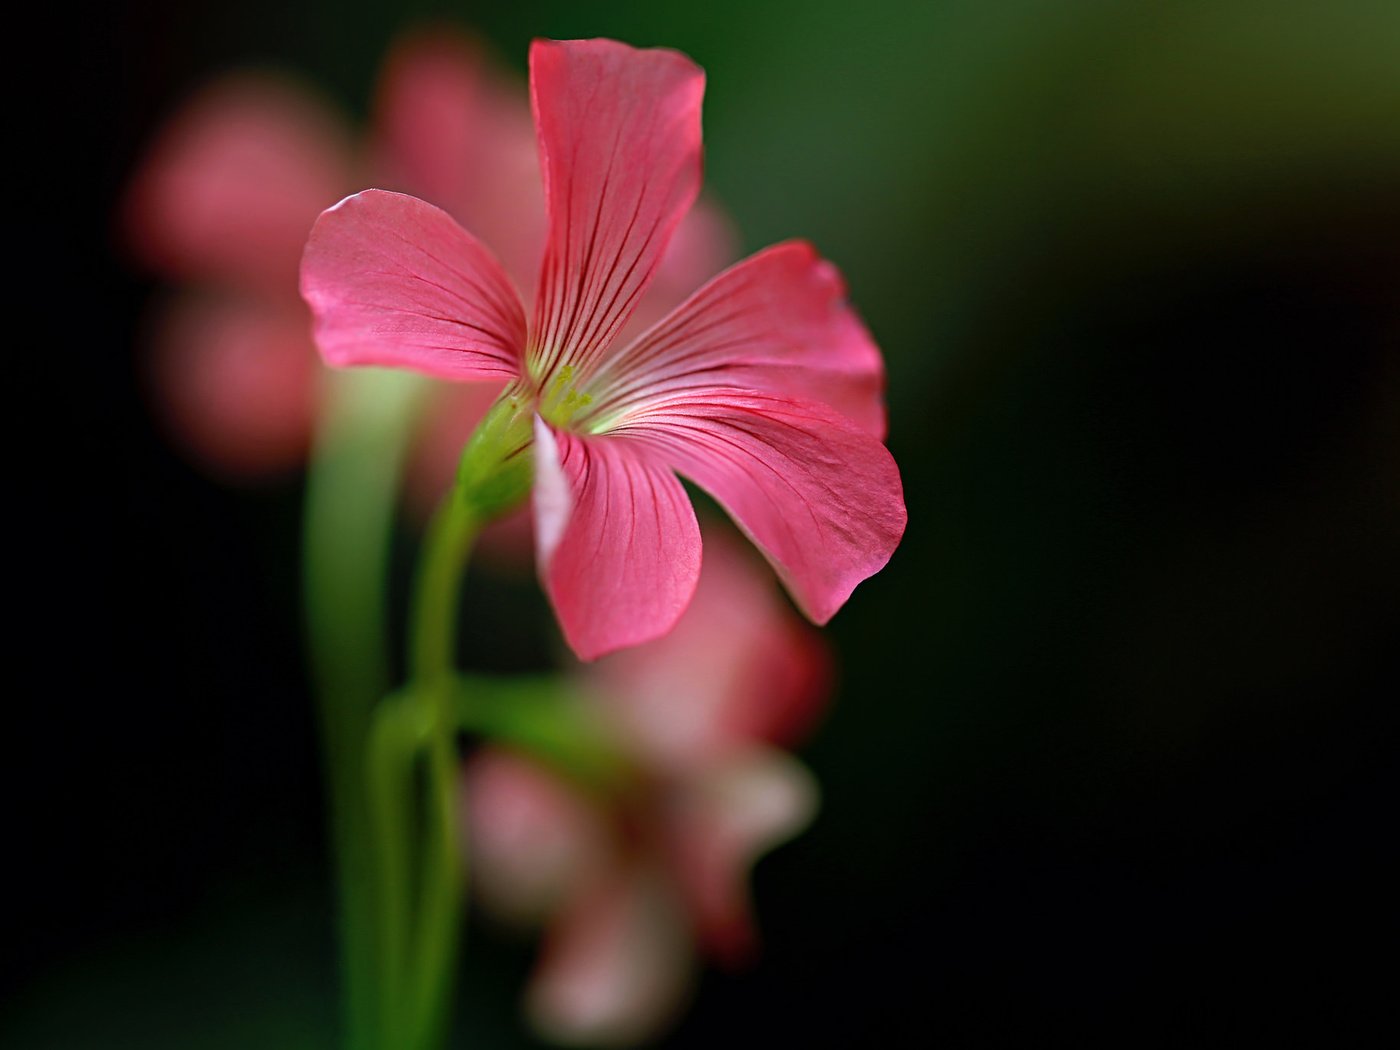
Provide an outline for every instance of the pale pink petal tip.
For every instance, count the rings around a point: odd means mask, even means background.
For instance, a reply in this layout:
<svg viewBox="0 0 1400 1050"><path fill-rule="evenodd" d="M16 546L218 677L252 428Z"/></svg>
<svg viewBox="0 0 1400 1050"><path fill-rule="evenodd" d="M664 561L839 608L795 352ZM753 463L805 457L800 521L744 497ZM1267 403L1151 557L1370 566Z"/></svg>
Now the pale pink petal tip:
<svg viewBox="0 0 1400 1050"><path fill-rule="evenodd" d="M569 646L586 662L618 649L647 642L670 631L691 599L699 576L701 553L699 528L687 494L673 472L630 443L603 437L586 437L550 427L536 417L536 475L534 492L539 571Z"/></svg>
<svg viewBox="0 0 1400 1050"><path fill-rule="evenodd" d="M675 841L676 869L707 951L730 966L745 962L756 948L749 888L750 869L761 856L797 835L809 825L817 812L819 794L816 781L803 765L782 752L753 749L713 766L704 776L689 782L677 805L672 831Z"/></svg>
<svg viewBox="0 0 1400 1050"><path fill-rule="evenodd" d="M495 914L516 921L541 920L563 904L568 889L604 862L608 845L603 819L575 791L528 761L501 750L485 750L469 762L463 775L465 847L476 893Z"/></svg>
<svg viewBox="0 0 1400 1050"><path fill-rule="evenodd" d="M683 908L669 883L659 872L641 865L622 868L582 891L552 932L527 994L527 1011L536 1030L554 1042L586 1046L632 1046L656 1036L670 1024L685 1002L691 983L694 950Z"/></svg>
<svg viewBox="0 0 1400 1050"><path fill-rule="evenodd" d="M315 339L328 364L397 366L445 379L513 378L519 374L525 335L524 312L512 283L490 253L446 213L414 197L380 190L367 190L349 197L323 213L314 226L302 261L301 290L315 317Z"/></svg>

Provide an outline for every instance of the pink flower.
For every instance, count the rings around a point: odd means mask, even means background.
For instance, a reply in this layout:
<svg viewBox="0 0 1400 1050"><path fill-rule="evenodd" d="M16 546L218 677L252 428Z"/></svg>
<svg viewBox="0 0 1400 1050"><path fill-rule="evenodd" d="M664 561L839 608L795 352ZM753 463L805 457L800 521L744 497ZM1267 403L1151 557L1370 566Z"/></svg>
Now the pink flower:
<svg viewBox="0 0 1400 1050"><path fill-rule="evenodd" d="M174 437L208 468L227 476L244 478L283 471L300 463L309 445L319 367L309 336L305 308L295 295L295 274L304 237L322 208L351 185L351 150L339 121L316 97L290 80L240 73L212 85L189 102L159 136L132 182L123 217L129 242L145 264L186 287L157 319L150 336L148 368L156 403Z"/></svg>
<svg viewBox="0 0 1400 1050"><path fill-rule="evenodd" d="M905 512L898 470L884 446L883 363L866 329L848 305L838 271L802 242L769 248L721 273L651 328L628 342L621 335L699 190L702 71L679 53L594 41L536 42L531 49L531 85L549 220L546 245L530 322L510 278L484 246L443 212L412 197L372 189L348 198L319 218L303 258L302 291L313 309L321 354L333 365L397 365L442 378L508 381L508 401L533 420L537 546L540 573L571 647L585 660L661 636L673 626L694 592L700 565L699 526L676 471L711 492L769 559L803 611L816 622L829 620L858 583L884 566L904 532Z"/></svg>
<svg viewBox="0 0 1400 1050"><path fill-rule="evenodd" d="M297 467L305 458L320 400L322 367L310 335L310 319L296 283L305 240L319 213L367 177L430 199L479 232L517 280L532 279L546 232L533 125L523 90L464 35L442 28L409 32L389 51L377 89L371 131L357 147L344 120L312 91L290 78L244 73L226 76L193 97L160 132L132 180L122 217L126 238L141 261L182 288L156 319L149 337L149 375L157 403L173 436L209 469L228 477L249 479ZM465 439L497 392L451 384L429 404L409 473L407 494L414 508L429 511L447 488ZM675 279L658 281L649 310L670 308L702 281L698 268L718 266L732 258L722 217L708 208L665 263Z"/></svg>
<svg viewBox="0 0 1400 1050"><path fill-rule="evenodd" d="M818 635L790 614L763 570L725 533L707 530L707 558L694 602L668 637L606 658L577 676L584 703L599 729L634 766L634 779L613 794L593 794L530 759L495 746L473 756L464 773L464 818L476 893L491 912L514 920L547 922L550 930L526 1000L535 1025L556 1039L592 1043L632 1043L657 1033L685 1001L697 952L730 965L747 961L756 946L746 881L756 858L802 829L815 811L816 788L804 767L778 749L804 735L826 700L831 679L829 658Z"/></svg>

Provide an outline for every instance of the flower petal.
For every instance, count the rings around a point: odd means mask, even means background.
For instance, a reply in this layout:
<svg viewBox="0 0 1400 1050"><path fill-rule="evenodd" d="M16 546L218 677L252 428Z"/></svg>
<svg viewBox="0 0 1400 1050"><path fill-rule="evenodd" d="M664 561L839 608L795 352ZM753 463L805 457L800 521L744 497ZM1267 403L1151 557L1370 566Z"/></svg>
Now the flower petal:
<svg viewBox="0 0 1400 1050"><path fill-rule="evenodd" d="M558 367L570 365L577 376L585 375L608 347L633 310L660 262L675 229L695 199L700 183L702 71L683 55L669 50L637 50L610 40L536 41L531 48L531 85L549 218L549 230L531 334L533 374L547 381Z"/></svg>
<svg viewBox="0 0 1400 1050"><path fill-rule="evenodd" d="M322 371L308 332L308 320L304 307L295 300L253 296L188 295L176 301L158 320L151 347L151 379L159 408L174 436L206 466L230 478L249 479L293 469L301 465L309 445L318 398L318 380Z"/></svg>
<svg viewBox="0 0 1400 1050"><path fill-rule="evenodd" d="M630 747L649 767L675 774L705 768L757 742L792 743L810 726L827 698L831 684L831 659L820 634L800 619L780 595L768 567L726 526L706 521L703 526L704 558L696 594L673 631L660 639L605 657L591 671L592 694Z"/></svg>
<svg viewBox="0 0 1400 1050"><path fill-rule="evenodd" d="M902 536L907 519L898 467L882 444L851 421L819 403L790 400L761 392L718 387L686 391L644 404L616 423L611 434L621 441L641 443L718 499L774 566L798 605L814 622L825 623L844 603L856 585L885 566Z"/></svg>
<svg viewBox="0 0 1400 1050"><path fill-rule="evenodd" d="M316 317L315 336L323 356L331 365L394 365L446 379L507 378L517 376L525 329L524 312L508 277L487 250L441 210L413 197L379 190L367 190L347 198L320 216L308 241L302 267L302 292Z"/></svg>
<svg viewBox="0 0 1400 1050"><path fill-rule="evenodd" d="M146 263L172 277L224 281L245 289L292 295L302 248L317 215L348 191L349 148L338 120L311 91L292 81L264 75L239 74L214 83L181 110L159 136L135 177L124 205L123 219L131 242Z"/></svg>
<svg viewBox="0 0 1400 1050"><path fill-rule="evenodd" d="M539 571L569 645L582 660L591 660L614 650L649 641L670 631L692 597L699 576L701 546L698 526L688 495L672 472L640 448L606 437L584 437L565 430L555 430L536 417L536 476L534 492Z"/></svg>
<svg viewBox="0 0 1400 1050"><path fill-rule="evenodd" d="M721 385L760 390L827 403L879 439L884 437L886 425L883 397L885 373L881 355L862 322L847 302L845 284L836 268L805 242L788 242L768 248L719 274L667 317L610 360L591 383L598 399L593 415L601 417L638 399L688 388Z"/></svg>
<svg viewBox="0 0 1400 1050"><path fill-rule="evenodd" d="M528 1011L535 1027L550 1040L575 1045L634 1045L655 1036L674 1018L689 991L693 969L693 947L681 902L661 873L643 865L620 866L611 876L584 888L554 927L527 995Z"/></svg>
<svg viewBox="0 0 1400 1050"><path fill-rule="evenodd" d="M818 789L815 780L803 765L783 752L755 749L733 756L685 783L673 799L668 826L672 866L705 950L730 966L745 961L755 946L748 881L751 867L763 854L795 836L809 824L817 811Z"/></svg>

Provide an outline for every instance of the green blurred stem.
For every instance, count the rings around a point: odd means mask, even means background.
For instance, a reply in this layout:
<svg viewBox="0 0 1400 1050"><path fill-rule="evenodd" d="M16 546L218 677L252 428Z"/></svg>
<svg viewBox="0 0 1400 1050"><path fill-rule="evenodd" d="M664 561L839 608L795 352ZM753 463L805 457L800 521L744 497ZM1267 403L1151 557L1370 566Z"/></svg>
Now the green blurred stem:
<svg viewBox="0 0 1400 1050"><path fill-rule="evenodd" d="M459 729L528 756L566 779L585 792L608 794L624 789L636 772L571 676L561 675L500 676L462 673L455 677L453 705Z"/></svg>
<svg viewBox="0 0 1400 1050"><path fill-rule="evenodd" d="M330 374L307 480L304 520L304 597L311 671L318 700L339 897L345 1043L352 1050L375 1050L379 1025L375 1014L376 954L373 854L363 776L371 711L389 685L385 599L388 553L399 473L420 384L412 378L366 370Z"/></svg>
<svg viewBox="0 0 1400 1050"><path fill-rule="evenodd" d="M400 1045L407 1025L402 1016L409 986L408 955L410 950L408 926L412 901L410 890L414 836L414 768L423 735L412 693L388 697L375 710L370 729L367 760L368 806L373 834L373 858L376 887L375 943L377 950L376 991L378 1045L386 1050Z"/></svg>

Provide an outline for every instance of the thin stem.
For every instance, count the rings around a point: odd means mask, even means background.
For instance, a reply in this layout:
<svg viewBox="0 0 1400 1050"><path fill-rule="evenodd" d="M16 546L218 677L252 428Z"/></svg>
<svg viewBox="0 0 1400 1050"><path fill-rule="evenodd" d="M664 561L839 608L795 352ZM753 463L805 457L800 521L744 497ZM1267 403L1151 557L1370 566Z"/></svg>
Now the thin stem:
<svg viewBox="0 0 1400 1050"><path fill-rule="evenodd" d="M451 726L445 730L434 729L428 758L427 841L423 862L423 884L416 941L418 970L414 982L412 1008L417 1030L423 1033L423 1044L429 1047L442 1044L450 1017L450 991L454 977L466 876L465 865L458 852L453 791L455 779L455 755Z"/></svg>
<svg viewBox="0 0 1400 1050"><path fill-rule="evenodd" d="M414 944L410 1007L412 1031L424 1048L441 1044L449 1019L449 993L455 968L465 875L455 828L454 785L455 781L454 652L460 587L470 551L481 523L473 508L454 490L446 499L430 525L416 583L410 652L413 687L427 735L427 778L424 831L426 840L420 868L421 887Z"/></svg>
<svg viewBox="0 0 1400 1050"><path fill-rule="evenodd" d="M471 507L454 491L444 500L429 525L415 586L410 658L411 679L419 683L429 683L441 678L450 679L453 673L459 590L471 547L480 525Z"/></svg>
<svg viewBox="0 0 1400 1050"><path fill-rule="evenodd" d="M310 664L318 702L339 898L345 1044L352 1050L372 1050L376 1046L374 892L369 817L362 776L371 709L388 685L387 632L384 617L388 549L399 470L419 385L385 373L357 372L329 375L325 407L320 419L306 487L304 526L304 596Z"/></svg>

